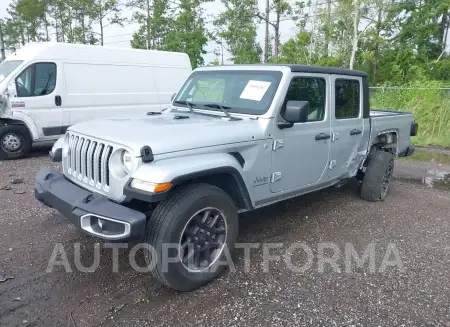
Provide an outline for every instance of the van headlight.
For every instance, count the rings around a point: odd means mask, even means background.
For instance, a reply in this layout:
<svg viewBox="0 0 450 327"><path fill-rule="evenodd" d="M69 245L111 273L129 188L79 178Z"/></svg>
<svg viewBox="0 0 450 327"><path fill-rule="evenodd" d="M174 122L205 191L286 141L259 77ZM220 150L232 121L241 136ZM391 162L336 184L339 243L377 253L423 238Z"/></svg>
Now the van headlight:
<svg viewBox="0 0 450 327"><path fill-rule="evenodd" d="M132 172L134 164L133 155L132 157L131 153L126 150L124 150L121 155L121 163L124 173L128 175L131 171Z"/></svg>

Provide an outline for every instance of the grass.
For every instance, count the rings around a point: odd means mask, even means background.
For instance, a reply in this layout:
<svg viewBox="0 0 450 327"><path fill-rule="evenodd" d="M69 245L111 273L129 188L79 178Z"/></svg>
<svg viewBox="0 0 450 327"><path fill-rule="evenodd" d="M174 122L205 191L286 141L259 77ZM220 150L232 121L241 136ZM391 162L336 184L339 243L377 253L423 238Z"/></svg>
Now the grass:
<svg viewBox="0 0 450 327"><path fill-rule="evenodd" d="M415 121L419 122L419 131L418 136L412 138L412 143L419 146L430 145L435 145L443 147L450 147L450 91L438 89L443 87L442 82L432 81L416 81L399 88L392 88L378 89L372 94L371 103L372 108L388 109L413 112Z"/></svg>
<svg viewBox="0 0 450 327"><path fill-rule="evenodd" d="M435 162L439 164L450 165L450 155L445 154L443 153L428 151L426 150L416 149L415 153L412 156L406 157L401 158L400 160L408 161Z"/></svg>

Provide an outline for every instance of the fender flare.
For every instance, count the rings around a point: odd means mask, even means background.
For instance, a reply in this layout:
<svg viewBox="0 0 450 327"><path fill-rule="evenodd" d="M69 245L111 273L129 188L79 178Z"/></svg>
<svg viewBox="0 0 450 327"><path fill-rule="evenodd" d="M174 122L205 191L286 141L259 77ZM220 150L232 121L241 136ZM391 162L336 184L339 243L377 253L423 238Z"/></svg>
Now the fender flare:
<svg viewBox="0 0 450 327"><path fill-rule="evenodd" d="M233 177L239 188L239 191L247 209L253 208L248 188L243 178L242 169L241 165L233 155L226 153L213 153L209 154L203 154L159 160L155 157L155 161L141 166L133 173L130 180L126 185L124 189L124 195L151 202L158 202L164 199L171 190L175 187L195 179L203 178L217 174L228 174ZM146 192L134 189L130 186L132 179L138 179L154 183L160 183L171 182L173 186L167 192L160 194L150 194Z"/></svg>
<svg viewBox="0 0 450 327"><path fill-rule="evenodd" d="M24 125L28 130L30 134L31 140L35 140L39 139L39 132L37 127L34 122L31 118L30 116L23 112L14 112L14 118L7 118L9 117L0 118L0 126L11 125Z"/></svg>

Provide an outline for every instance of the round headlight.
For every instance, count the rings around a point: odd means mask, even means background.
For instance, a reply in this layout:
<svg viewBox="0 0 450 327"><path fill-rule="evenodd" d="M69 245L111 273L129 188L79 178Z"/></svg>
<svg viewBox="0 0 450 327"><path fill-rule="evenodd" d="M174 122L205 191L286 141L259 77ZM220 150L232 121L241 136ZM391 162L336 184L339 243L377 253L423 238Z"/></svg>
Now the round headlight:
<svg viewBox="0 0 450 327"><path fill-rule="evenodd" d="M133 167L133 160L132 156L128 151L124 150L122 153L121 158L122 168L125 173L125 174L129 174L132 171Z"/></svg>

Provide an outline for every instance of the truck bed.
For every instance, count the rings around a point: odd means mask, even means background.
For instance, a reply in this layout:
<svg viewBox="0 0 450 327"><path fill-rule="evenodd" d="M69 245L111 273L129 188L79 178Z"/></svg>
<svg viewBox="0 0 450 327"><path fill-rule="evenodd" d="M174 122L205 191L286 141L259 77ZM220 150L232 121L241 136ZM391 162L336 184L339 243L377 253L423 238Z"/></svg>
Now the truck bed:
<svg viewBox="0 0 450 327"><path fill-rule="evenodd" d="M399 111L387 110L380 109L370 110L370 117L373 118L371 117L389 116L408 115L412 115L412 113L408 112Z"/></svg>
<svg viewBox="0 0 450 327"><path fill-rule="evenodd" d="M413 122L413 114L409 112L405 112L385 110L372 110L370 113L371 129L370 138L372 140L377 137L379 133L386 131L391 131L396 133L398 142L397 153L400 153L406 150L410 144L411 123Z"/></svg>

